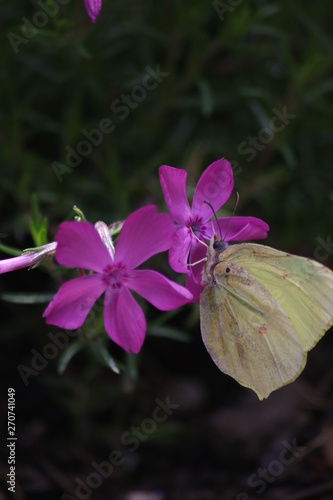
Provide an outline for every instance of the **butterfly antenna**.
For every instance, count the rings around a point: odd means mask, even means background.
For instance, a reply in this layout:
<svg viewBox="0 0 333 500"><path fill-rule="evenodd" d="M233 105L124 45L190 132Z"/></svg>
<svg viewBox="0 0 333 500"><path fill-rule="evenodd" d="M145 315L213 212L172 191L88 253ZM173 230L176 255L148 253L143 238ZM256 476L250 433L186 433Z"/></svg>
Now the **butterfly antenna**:
<svg viewBox="0 0 333 500"><path fill-rule="evenodd" d="M236 198L233 210L232 215L230 219L228 227L226 231L225 237L225 239L227 235L231 225L233 217L234 217L239 200L239 194L236 190L235 195L236 193Z"/></svg>
<svg viewBox="0 0 333 500"><path fill-rule="evenodd" d="M209 201L205 200L204 199L204 203L205 203L210 207L212 211L217 224L219 229L221 240L223 240L222 235L221 228L215 211L212 205ZM214 226L213 228L214 233L215 235Z"/></svg>
<svg viewBox="0 0 333 500"><path fill-rule="evenodd" d="M232 215L230 219L229 224L226 231L224 238L222 236L221 228L215 211L212 205L209 201L205 200L204 201L212 210L213 214L218 226L220 234L221 240L224 241L227 235L231 225L233 217L234 217L239 200L239 194L236 190L236 198L233 210Z"/></svg>

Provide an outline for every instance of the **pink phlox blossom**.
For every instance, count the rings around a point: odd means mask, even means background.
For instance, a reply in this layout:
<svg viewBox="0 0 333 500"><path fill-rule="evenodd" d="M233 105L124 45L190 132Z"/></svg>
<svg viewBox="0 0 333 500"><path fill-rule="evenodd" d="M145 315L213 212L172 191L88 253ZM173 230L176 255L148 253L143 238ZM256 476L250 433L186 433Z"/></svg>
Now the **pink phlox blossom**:
<svg viewBox="0 0 333 500"><path fill-rule="evenodd" d="M233 173L230 163L225 159L219 159L206 168L199 180L195 189L191 208L186 195L186 187L187 171L164 165L159 168L160 181L167 207L175 223L175 230L169 252L169 264L176 272L187 273L186 287L193 293L195 303L199 301L200 292L202 291L201 278L204 262L193 266L186 266L204 259L208 249L200 242L207 243L215 232L219 234L220 230L216 221L211 222L213 215L212 209L205 201L209 202L216 213L228 199L233 191ZM254 217L233 216L218 219L223 241L239 241L266 238L269 227L265 222L260 219Z"/></svg>
<svg viewBox="0 0 333 500"><path fill-rule="evenodd" d="M154 270L135 269L152 256L169 249L174 228L172 221L168 214L158 214L155 206L146 206L132 213L124 222L115 249L112 242L107 240L107 234L100 225L98 231L91 223L73 221L60 224L56 237L57 244L56 259L60 265L93 271L63 284L50 303L44 313L47 323L67 329L76 329L82 325L96 300L104 293L104 326L107 333L112 340L128 352L138 353L145 338L146 324L144 313L131 292L136 292L158 309L165 311L177 308L192 300L192 294L184 287L170 280Z"/></svg>

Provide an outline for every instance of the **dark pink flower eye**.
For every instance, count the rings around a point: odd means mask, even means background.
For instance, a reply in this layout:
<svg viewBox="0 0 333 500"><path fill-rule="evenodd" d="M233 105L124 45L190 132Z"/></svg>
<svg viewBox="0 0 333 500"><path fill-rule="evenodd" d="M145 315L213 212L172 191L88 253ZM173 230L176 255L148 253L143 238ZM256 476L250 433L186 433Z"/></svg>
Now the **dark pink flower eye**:
<svg viewBox="0 0 333 500"><path fill-rule="evenodd" d="M204 236L206 232L206 226L203 222L201 217L197 217L192 220L190 220L188 226L199 239L204 239Z"/></svg>
<svg viewBox="0 0 333 500"><path fill-rule="evenodd" d="M121 266L118 265L114 266L107 266L107 267L104 272L104 281L106 285L106 286L111 287L112 291L118 292L121 288L124 283L125 285L125 281L127 277L126 269L125 266Z"/></svg>

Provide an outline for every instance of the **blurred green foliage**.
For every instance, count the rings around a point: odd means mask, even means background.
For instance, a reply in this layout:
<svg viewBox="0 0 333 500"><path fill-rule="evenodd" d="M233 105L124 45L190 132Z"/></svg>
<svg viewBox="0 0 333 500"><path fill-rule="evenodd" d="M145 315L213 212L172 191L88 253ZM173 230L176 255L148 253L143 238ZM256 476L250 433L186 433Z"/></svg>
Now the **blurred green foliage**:
<svg viewBox="0 0 333 500"><path fill-rule="evenodd" d="M330 3L323 0L314 2L253 0L236 2L179 1L123 0L104 1L100 17L95 25L91 24L80 0L73 0L59 7L57 15L46 15L38 1L14 0L0 4L1 41L0 134L1 187L0 192L1 232L8 235L5 243L22 248L33 245L29 225L35 220L33 238L44 242L46 216L49 222L48 239L52 240L59 222L74 217L73 206L78 205L90 221L103 220L108 223L124 219L133 210L145 204L156 203L162 209L164 204L158 178L158 167L163 164L187 169L189 191L193 189L200 174L213 161L223 156L233 163L236 190L241 194L236 214L257 216L269 223L271 230L267 243L277 248L312 257L320 236L325 242L330 233L333 216L333 181L332 154L333 124L333 51ZM23 332L28 322L30 331L45 332L40 308L10 323L10 333ZM33 275L34 291L55 290L57 285L31 273L16 285L17 290L28 289ZM275 133L267 131L275 115L287 113L288 122ZM151 330L172 337L167 326L152 324ZM198 314L187 318L186 324L198 331ZM180 339L185 322L183 316L173 335ZM89 136L91 152L79 154ZM221 212L229 215L234 203L232 198ZM30 209L32 194L38 199L39 208ZM162 270L167 271L166 259L161 260ZM14 315L20 306L15 304L10 311ZM3 331L8 339L9 327ZM148 320L153 322L155 311Z"/></svg>
<svg viewBox="0 0 333 500"><path fill-rule="evenodd" d="M92 221L102 219L108 222L125 218L133 209L151 202L162 205L163 201L158 179L158 167L163 163L189 170L189 183L194 186L199 175L210 162L223 156L233 162L236 187L240 194L239 215L255 215L267 221L271 227L270 243L277 247L311 255L319 235L326 238L333 213L331 147L333 134L332 121L333 60L329 5L323 0L314 3L297 1L196 2L104 1L101 15L96 25L91 24L79 0L60 5L58 15L35 16L43 10L37 1L17 1L1 3L0 16L2 28L1 71L1 186L0 197L3 231L20 238L28 230L31 193L37 193L43 215L49 218L51 239L58 223L72 216L72 206L77 203ZM66 145L76 150L80 141L87 139L82 132L98 128L102 119L110 119L115 127L77 166L62 174L60 183L52 163L66 164ZM255 149L255 158L250 161L244 144L268 124L276 109L282 112L284 108L295 117L260 150ZM144 99L138 90L125 113L115 101L142 84L147 73L147 67L168 73L155 89L147 91ZM37 32L21 30L28 21L37 28Z"/></svg>

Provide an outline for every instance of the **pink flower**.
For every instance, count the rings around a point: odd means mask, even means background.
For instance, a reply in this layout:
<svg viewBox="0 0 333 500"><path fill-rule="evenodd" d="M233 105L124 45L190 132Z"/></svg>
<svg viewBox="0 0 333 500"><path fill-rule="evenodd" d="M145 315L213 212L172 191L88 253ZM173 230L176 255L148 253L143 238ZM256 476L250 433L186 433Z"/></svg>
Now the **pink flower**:
<svg viewBox="0 0 333 500"><path fill-rule="evenodd" d="M164 165L159 168L160 181L166 204L175 223L175 231L169 253L169 264L177 272L188 274L186 286L194 294L194 301L199 301L199 296L202 289L201 284L201 275L204 263L187 268L184 263L193 263L205 258L207 251L204 245L200 244L198 239L203 242L210 239L215 232L219 234L219 228L214 221L214 231L211 222L213 215L211 207L204 202L208 200L216 213L229 198L233 189L233 173L230 163L224 159L220 159L211 164L202 174L195 189L191 209L186 196L186 185L187 171ZM224 241L239 241L266 238L269 227L264 221L254 217L235 216L231 218L227 217L218 219Z"/></svg>
<svg viewBox="0 0 333 500"><path fill-rule="evenodd" d="M169 248L174 228L170 217L166 214L158 214L155 206L146 206L132 213L125 221L120 233L115 251L112 242L106 245L105 232L101 237L93 225L87 222L65 222L60 225L56 236L57 246L56 259L60 265L90 270L94 272L77 278L63 284L43 314L47 323L68 329L76 329L82 325L95 301L105 292L104 305L104 325L106 331L113 341L127 351L139 352L143 342L146 330L146 323L143 311L130 292L135 291L160 310L171 310L191 301L192 295L188 290L153 270L139 270L135 268L152 256Z"/></svg>
<svg viewBox="0 0 333 500"><path fill-rule="evenodd" d="M83 0L85 8L90 18L92 23L95 23L99 15L101 8L102 4L102 0Z"/></svg>
<svg viewBox="0 0 333 500"><path fill-rule="evenodd" d="M6 273L26 267L34 266L38 263L47 255L53 255L55 252L57 244L56 242L52 242L36 249L37 251L33 252L24 251L26 252L19 256L7 259L0 261L0 274Z"/></svg>

